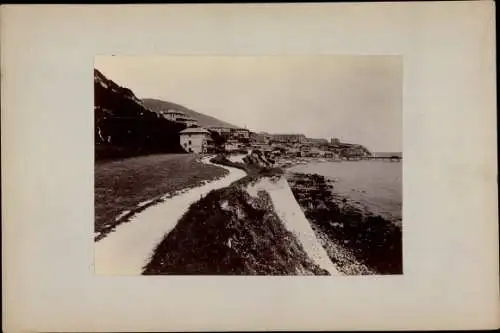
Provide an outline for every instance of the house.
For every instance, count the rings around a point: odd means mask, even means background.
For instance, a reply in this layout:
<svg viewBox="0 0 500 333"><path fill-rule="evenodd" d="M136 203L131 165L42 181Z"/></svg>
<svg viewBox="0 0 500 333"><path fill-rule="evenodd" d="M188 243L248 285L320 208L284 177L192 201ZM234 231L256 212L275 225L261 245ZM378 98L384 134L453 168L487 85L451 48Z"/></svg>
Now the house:
<svg viewBox="0 0 500 333"><path fill-rule="evenodd" d="M294 148L292 148L285 151L285 156L290 157L301 157L302 155L302 151L301 153L300 149Z"/></svg>
<svg viewBox="0 0 500 333"><path fill-rule="evenodd" d="M227 127L217 126L213 126L209 128L210 130L218 133L219 134L227 133L227 134L231 132L231 128Z"/></svg>
<svg viewBox="0 0 500 333"><path fill-rule="evenodd" d="M315 146L328 145L328 141L327 139L319 138L307 138L306 141L309 144Z"/></svg>
<svg viewBox="0 0 500 333"><path fill-rule="evenodd" d="M304 156L307 157L316 158L321 156L319 155L321 155L319 151L312 151L304 153Z"/></svg>
<svg viewBox="0 0 500 333"><path fill-rule="evenodd" d="M281 143L285 143L289 144L294 143L303 143L307 140L306 139L305 135L301 134L272 134L271 136L271 140L275 142Z"/></svg>
<svg viewBox="0 0 500 333"><path fill-rule="evenodd" d="M188 152L203 153L207 151L208 144L211 139L210 132L203 128L197 127L192 128L186 128L180 132L180 143L183 148Z"/></svg>
<svg viewBox="0 0 500 333"><path fill-rule="evenodd" d="M190 117L184 116L182 117L178 117L176 120L176 122L181 123L187 126L188 127L197 127L198 125L198 121L195 119Z"/></svg>
<svg viewBox="0 0 500 333"><path fill-rule="evenodd" d="M188 127L198 126L198 121L195 119L188 116L184 113L181 111L174 109L167 109L169 110L164 110L160 111L163 117L171 121L184 124Z"/></svg>
<svg viewBox="0 0 500 333"><path fill-rule="evenodd" d="M163 118L165 118L172 121L177 121L177 118L180 118L185 117L185 114L182 112L178 110L174 109L169 109L167 110L163 110L159 112L165 117Z"/></svg>
<svg viewBox="0 0 500 333"><path fill-rule="evenodd" d="M238 138L249 139L250 137L250 132L248 129L244 128L234 128L236 129L232 129L233 138L234 137Z"/></svg>
<svg viewBox="0 0 500 333"><path fill-rule="evenodd" d="M312 147L311 149L311 146L307 145L300 145L299 148L301 152L307 152L311 151Z"/></svg>
<svg viewBox="0 0 500 333"><path fill-rule="evenodd" d="M336 156L331 152L323 152L323 156L326 158L333 158Z"/></svg>
<svg viewBox="0 0 500 333"><path fill-rule="evenodd" d="M250 146L255 149L260 150L271 149L271 148L268 144L264 143L257 142L253 142Z"/></svg>
<svg viewBox="0 0 500 333"><path fill-rule="evenodd" d="M271 138L271 137L268 133L262 132L257 133L251 132L250 134L250 138L253 142L261 144L268 144Z"/></svg>
<svg viewBox="0 0 500 333"><path fill-rule="evenodd" d="M331 138L330 143L332 145L336 146L340 145L341 141L340 143L340 139L336 138Z"/></svg>
<svg viewBox="0 0 500 333"><path fill-rule="evenodd" d="M240 149L240 144L237 140L231 139L226 142L224 147L226 151L231 152L231 151L235 151Z"/></svg>

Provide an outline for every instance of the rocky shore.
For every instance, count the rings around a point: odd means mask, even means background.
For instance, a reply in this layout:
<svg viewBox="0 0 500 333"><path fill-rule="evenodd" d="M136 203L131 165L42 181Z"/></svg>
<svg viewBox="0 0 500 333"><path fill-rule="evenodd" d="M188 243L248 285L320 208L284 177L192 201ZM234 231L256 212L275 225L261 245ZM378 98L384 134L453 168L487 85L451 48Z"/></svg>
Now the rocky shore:
<svg viewBox="0 0 500 333"><path fill-rule="evenodd" d="M294 196L312 225L317 237L321 242L333 262L343 273L351 275L368 274L402 274L403 269L402 262L402 232L401 227L382 217L363 209L349 200L338 195L333 191L335 183L321 175L313 174L287 173L287 180L292 190Z"/></svg>

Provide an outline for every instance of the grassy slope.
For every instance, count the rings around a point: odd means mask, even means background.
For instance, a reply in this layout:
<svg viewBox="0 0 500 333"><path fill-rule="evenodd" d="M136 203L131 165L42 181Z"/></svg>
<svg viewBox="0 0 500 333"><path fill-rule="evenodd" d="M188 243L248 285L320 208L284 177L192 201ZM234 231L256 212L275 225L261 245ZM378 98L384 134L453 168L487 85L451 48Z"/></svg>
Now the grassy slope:
<svg viewBox="0 0 500 333"><path fill-rule="evenodd" d="M237 128L239 127L210 116L191 110L181 105L176 104L171 102L147 98L149 99L142 99L145 106L154 111L158 111L162 109L174 108L180 110L186 114L186 115L198 120L200 126L205 127L219 126L231 128Z"/></svg>
<svg viewBox="0 0 500 333"><path fill-rule="evenodd" d="M138 204L146 200L150 200L162 195L188 187L198 185L201 181L214 179L227 174L226 170L215 166L207 165L197 161L194 155L181 154L177 155L152 155L132 158L116 161L96 164L95 169L95 232L105 234L124 220L115 221L116 217L125 210L135 210Z"/></svg>

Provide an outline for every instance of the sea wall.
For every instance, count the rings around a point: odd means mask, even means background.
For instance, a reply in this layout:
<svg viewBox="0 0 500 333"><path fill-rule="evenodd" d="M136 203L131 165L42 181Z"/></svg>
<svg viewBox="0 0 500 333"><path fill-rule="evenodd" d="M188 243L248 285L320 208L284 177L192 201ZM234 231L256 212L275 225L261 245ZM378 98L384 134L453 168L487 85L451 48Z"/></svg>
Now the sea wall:
<svg viewBox="0 0 500 333"><path fill-rule="evenodd" d="M247 191L252 197L256 197L259 193L263 192L269 195L272 205L271 209L279 217L285 228L295 236L309 258L311 258L316 265L329 272L330 275L342 275L338 268L333 264L324 248L317 238L311 226L294 197L292 192L284 176L280 176L272 178L266 177L259 179L256 183L248 185Z"/></svg>
<svg viewBox="0 0 500 333"><path fill-rule="evenodd" d="M148 275L175 274L203 274L260 275L328 275L337 271L330 267L310 256L308 249L290 226L298 224L276 211L277 192L272 190L283 183L280 175L268 177L247 178L245 182L238 182L226 188L211 192L189 207L176 226L159 244L149 262L144 268L143 274ZM291 203L295 202L290 192ZM323 257L330 261L325 253Z"/></svg>

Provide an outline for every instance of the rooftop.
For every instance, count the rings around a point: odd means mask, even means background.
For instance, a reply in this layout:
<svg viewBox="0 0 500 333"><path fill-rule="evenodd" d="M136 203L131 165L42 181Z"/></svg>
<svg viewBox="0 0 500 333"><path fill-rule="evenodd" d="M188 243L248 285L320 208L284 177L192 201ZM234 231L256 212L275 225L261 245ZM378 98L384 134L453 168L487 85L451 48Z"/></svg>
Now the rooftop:
<svg viewBox="0 0 500 333"><path fill-rule="evenodd" d="M164 109L162 112L168 114L176 114L183 115L185 114L181 111L179 111L174 109L170 109L165 111Z"/></svg>
<svg viewBox="0 0 500 333"><path fill-rule="evenodd" d="M270 135L275 136L296 136L305 137L305 135L304 134L296 133L284 133L274 134L274 133Z"/></svg>
<svg viewBox="0 0 500 333"><path fill-rule="evenodd" d="M187 128L179 132L182 134L200 133L210 134L210 132L203 128L199 127L194 127L190 128Z"/></svg>

